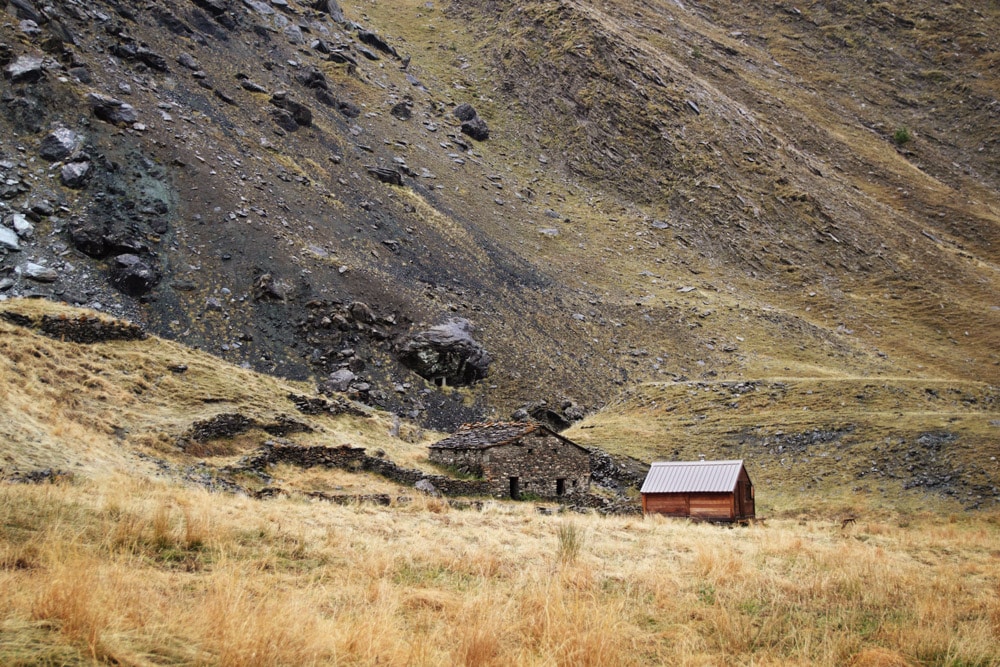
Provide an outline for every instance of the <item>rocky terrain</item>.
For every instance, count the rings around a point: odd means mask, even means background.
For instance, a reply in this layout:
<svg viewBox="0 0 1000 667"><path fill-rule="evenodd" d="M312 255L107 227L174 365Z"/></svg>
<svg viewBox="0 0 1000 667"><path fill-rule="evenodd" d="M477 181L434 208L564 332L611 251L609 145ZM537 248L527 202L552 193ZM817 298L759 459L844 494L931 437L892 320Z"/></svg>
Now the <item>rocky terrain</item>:
<svg viewBox="0 0 1000 667"><path fill-rule="evenodd" d="M640 382L830 376L938 378L995 383L1000 375L998 119L996 9L932 3L819 3L741 7L715 2L420 2L340 4L333 0L158 0L142 3L9 0L0 27L0 296L45 296L127 317L152 332L256 370L298 379L440 429L521 410L564 428Z"/></svg>

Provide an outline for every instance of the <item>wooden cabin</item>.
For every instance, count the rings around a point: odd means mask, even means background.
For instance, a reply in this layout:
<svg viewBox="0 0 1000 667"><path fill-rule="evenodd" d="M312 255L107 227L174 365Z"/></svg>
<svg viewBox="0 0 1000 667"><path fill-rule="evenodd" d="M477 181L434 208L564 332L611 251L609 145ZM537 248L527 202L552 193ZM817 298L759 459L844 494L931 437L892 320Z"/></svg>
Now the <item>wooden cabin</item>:
<svg viewBox="0 0 1000 667"><path fill-rule="evenodd" d="M698 520L722 522L746 521L755 517L754 488L742 460L715 461L653 462L641 489L642 506L644 513L690 518Z"/></svg>

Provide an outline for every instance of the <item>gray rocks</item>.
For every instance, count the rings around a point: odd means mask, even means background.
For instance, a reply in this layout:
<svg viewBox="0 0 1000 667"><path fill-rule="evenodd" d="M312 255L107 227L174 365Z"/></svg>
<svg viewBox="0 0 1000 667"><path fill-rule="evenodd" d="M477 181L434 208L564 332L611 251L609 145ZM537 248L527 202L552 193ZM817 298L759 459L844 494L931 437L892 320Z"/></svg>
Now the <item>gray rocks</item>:
<svg viewBox="0 0 1000 667"><path fill-rule="evenodd" d="M379 167L368 167L367 169L368 173L381 182L393 185L402 186L403 184L402 176L399 171L391 169Z"/></svg>
<svg viewBox="0 0 1000 667"><path fill-rule="evenodd" d="M13 228L18 237L23 239L30 238L34 232L34 227L24 214L16 213L8 221Z"/></svg>
<svg viewBox="0 0 1000 667"><path fill-rule="evenodd" d="M135 109L129 104L111 97L96 93L92 93L87 95L87 100L94 115L102 121L116 125L132 124L138 120L138 115Z"/></svg>
<svg viewBox="0 0 1000 667"><path fill-rule="evenodd" d="M461 127L461 131L476 141L484 141L488 139L490 135L488 126L485 121L477 116L471 120L462 123Z"/></svg>
<svg viewBox="0 0 1000 667"><path fill-rule="evenodd" d="M394 48L390 46L387 42L374 32L362 30L359 30L357 34L359 41L375 49L399 59L399 55Z"/></svg>
<svg viewBox="0 0 1000 667"><path fill-rule="evenodd" d="M345 392L349 390L351 385L358 377L353 372L345 368L336 371L330 374L327 380L324 384L323 389L327 392Z"/></svg>
<svg viewBox="0 0 1000 667"><path fill-rule="evenodd" d="M477 112L471 104L464 103L457 106L452 112L454 116L463 122L469 121L477 117Z"/></svg>
<svg viewBox="0 0 1000 667"><path fill-rule="evenodd" d="M24 277L38 282L49 283L55 282L59 277L58 272L51 268L40 264L30 262L25 265L23 272Z"/></svg>
<svg viewBox="0 0 1000 667"><path fill-rule="evenodd" d="M18 235L15 231L6 227L0 227L0 248L12 251L19 251L20 247Z"/></svg>
<svg viewBox="0 0 1000 667"><path fill-rule="evenodd" d="M122 292L131 296L140 296L149 292L160 280L159 273L139 256L132 254L123 254L115 257L112 262L111 273L111 283Z"/></svg>
<svg viewBox="0 0 1000 667"><path fill-rule="evenodd" d="M311 125L312 121L312 113L310 109L304 105L288 98L286 93L282 92L278 92L271 96L270 102L272 105L289 113L297 125L305 127ZM290 129L283 126L286 129Z"/></svg>
<svg viewBox="0 0 1000 667"><path fill-rule="evenodd" d="M81 138L76 132L67 128L58 128L45 137L40 143L39 154L42 158L51 162L64 160L80 150Z"/></svg>
<svg viewBox="0 0 1000 667"><path fill-rule="evenodd" d="M453 115L461 121L461 131L468 136L477 141L483 141L489 138L489 128L485 121L480 118L476 110L469 103L462 103L453 110Z"/></svg>
<svg viewBox="0 0 1000 667"><path fill-rule="evenodd" d="M91 162L87 161L76 161L65 164L61 169L60 174L61 182L67 187L74 189L79 189L85 186L90 175L92 166Z"/></svg>
<svg viewBox="0 0 1000 667"><path fill-rule="evenodd" d="M15 61L4 68L4 75L13 83L33 83L39 81L44 74L44 66L42 57L34 56L24 55L17 58Z"/></svg>
<svg viewBox="0 0 1000 667"><path fill-rule="evenodd" d="M341 24L345 23L345 18L337 0L317 0L313 3L313 7L318 10L327 12L333 21Z"/></svg>
<svg viewBox="0 0 1000 667"><path fill-rule="evenodd" d="M468 385L486 376L493 358L471 335L473 328L469 321L461 318L454 318L445 323L416 334L402 342L397 348L398 357L401 363L426 379L442 384Z"/></svg>

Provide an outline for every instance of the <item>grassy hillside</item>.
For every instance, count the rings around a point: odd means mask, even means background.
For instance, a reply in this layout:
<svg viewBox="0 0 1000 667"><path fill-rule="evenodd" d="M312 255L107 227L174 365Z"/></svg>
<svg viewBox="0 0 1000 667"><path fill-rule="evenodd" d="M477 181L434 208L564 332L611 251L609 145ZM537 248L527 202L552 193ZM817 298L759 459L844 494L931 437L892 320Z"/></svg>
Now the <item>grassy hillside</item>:
<svg viewBox="0 0 1000 667"><path fill-rule="evenodd" d="M84 344L51 338L36 329L46 317L61 321L88 319L113 321L105 315L40 300L17 300L0 303L0 384L6 417L0 429L5 444L0 454L0 471L10 474L48 468L89 477L131 473L144 477L165 469L177 473L205 459L218 468L276 437L255 426L232 437L210 437L187 448L183 441L195 424L222 415L238 414L263 426L289 419L314 430L293 435L299 444L349 445L383 450L401 465L426 465L426 450L420 444L424 431L407 424L400 427L398 437L390 437L392 416L371 411L365 416L303 415L288 395L314 396L309 384L289 382L228 364L200 351L154 337L136 341L113 341ZM11 314L26 319L28 326L11 323Z"/></svg>
<svg viewBox="0 0 1000 667"><path fill-rule="evenodd" d="M214 19L188 0L157 0L146 13L101 1L76 12L53 6L38 35L12 22L0 26L5 61L50 52L53 58L40 80L13 83L0 122L13 141L0 146L13 211L31 212L36 231L0 263L9 291L87 304L140 320L151 330L241 365L300 379L323 380L351 349L373 404L441 428L482 416L505 417L528 402L572 400L591 412L640 382L825 376L942 378L996 384L1000 371L997 171L994 151L997 10L926 2L735 6L728 3L491 1L346 5L343 25L307 3L219 3ZM441 391L396 362L397 339L454 315L468 318L494 359L488 379L459 397ZM93 171L80 189L63 186L36 154L48 131L59 124L78 132ZM154 265L163 278L139 299L122 295L107 280L113 259L80 242L81 229ZM139 124L119 127L79 112L94 92L124 98L137 109ZM369 305L378 325L373 331L325 325L355 300ZM491 128L489 140L470 140L451 111L470 102ZM288 130L275 124L285 97L310 108L311 122ZM57 273L54 284L25 279L27 264L41 262ZM376 31L397 55L361 43L363 31ZM398 171L401 186L386 184L371 175L376 168Z"/></svg>
<svg viewBox="0 0 1000 667"><path fill-rule="evenodd" d="M642 385L565 434L577 441L646 460L744 459L762 497L777 506L804 509L871 502L914 508L997 507L1000 474L1000 396L995 387L981 383L890 378L797 377L745 382L691 382Z"/></svg>
<svg viewBox="0 0 1000 667"><path fill-rule="evenodd" d="M457 511L436 500L392 508L340 507L297 499L258 501L116 476L107 479L31 487L0 485L0 659L4 664L247 665L612 665L804 664L819 665L992 665L1000 661L1000 606L996 516L948 520L934 515L878 513L846 527L822 519L769 521L766 526L736 529L651 519L540 516L529 506L490 503L480 511Z"/></svg>
<svg viewBox="0 0 1000 667"><path fill-rule="evenodd" d="M256 500L247 494L264 485L260 479L226 476L224 466L275 437L261 429L286 417L306 423L314 430L284 438L304 445L356 444L410 466L427 466L423 432L404 422L394 438L390 415L301 415L288 397L308 387L252 373L159 338L75 344L66 326L114 325L106 316L37 300L13 300L0 306L0 406L5 414L0 507L0 661L4 664L232 665L684 665L764 663L836 665L996 664L1000 659L1000 568L996 554L1000 531L996 510L968 513L921 490L901 499L846 492L846 483L828 476L798 494L799 468L838 450L864 447L850 438L902 414L905 428L921 429L944 419L953 430L977 433L994 393L984 385L792 379L749 385L691 383L647 386L607 410L618 419L593 419L571 435L581 441L644 456L672 446L688 452L724 425L756 449L751 463L762 524L736 529L653 518L539 514L532 503L489 501L469 510L366 473L280 465L267 470L278 496ZM867 392L868 412L844 405L828 437L806 445L756 425L764 415L793 435L798 412L828 404L832 393L847 399L847 390ZM260 425L230 437L195 438L196 426L222 414L240 414ZM355 502L343 505L317 500L315 492L337 495L389 494L389 506ZM39 484L9 483L50 466L57 471ZM796 464L785 467L764 452L783 445ZM939 455L954 461L949 441ZM705 453L732 454L724 446Z"/></svg>

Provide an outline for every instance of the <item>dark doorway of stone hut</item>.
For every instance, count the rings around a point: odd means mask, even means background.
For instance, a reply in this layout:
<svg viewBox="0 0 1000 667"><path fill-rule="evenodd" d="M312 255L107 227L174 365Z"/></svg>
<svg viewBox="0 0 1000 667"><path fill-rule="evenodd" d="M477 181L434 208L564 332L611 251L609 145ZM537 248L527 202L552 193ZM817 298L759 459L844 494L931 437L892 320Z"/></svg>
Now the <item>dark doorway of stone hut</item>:
<svg viewBox="0 0 1000 667"><path fill-rule="evenodd" d="M510 495L511 499L516 500L520 500L519 481L519 477L509 477L510 487Z"/></svg>

